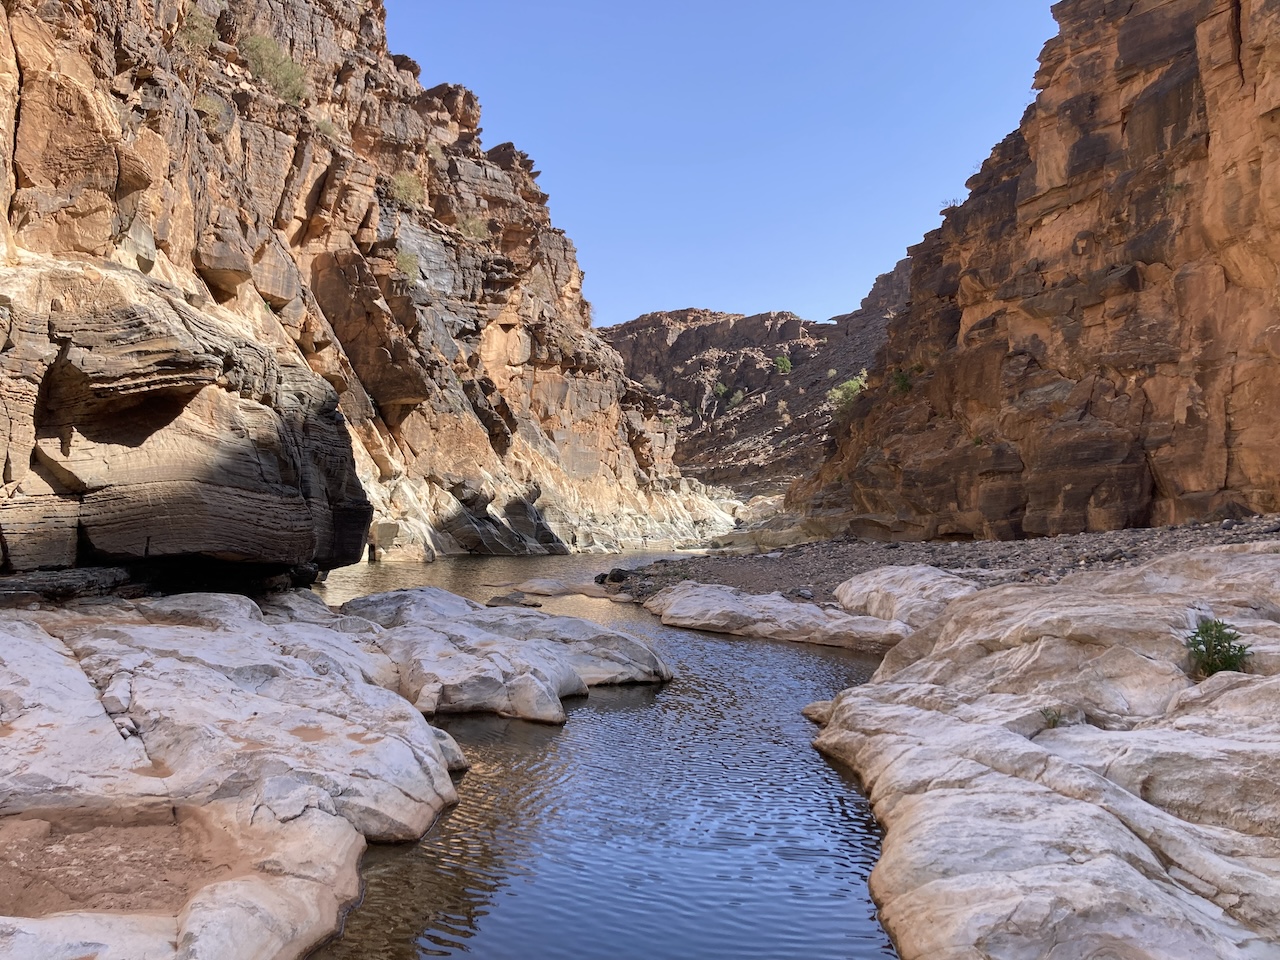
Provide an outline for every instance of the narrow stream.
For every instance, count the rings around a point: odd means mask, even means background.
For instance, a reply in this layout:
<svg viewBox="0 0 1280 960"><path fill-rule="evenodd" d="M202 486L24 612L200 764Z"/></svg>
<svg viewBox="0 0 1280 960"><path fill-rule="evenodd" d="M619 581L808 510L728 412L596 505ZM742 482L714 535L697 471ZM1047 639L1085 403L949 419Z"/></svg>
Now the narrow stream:
<svg viewBox="0 0 1280 960"><path fill-rule="evenodd" d="M344 937L315 954L315 960L399 960L467 956L485 960L713 960L859 960L896 956L876 918L865 882L879 851L878 827L852 781L809 746L815 729L799 714L803 706L868 678L875 661L831 648L733 639L667 628L636 606L575 597L545 600L547 612L581 616L650 639L678 677L667 686L600 689L570 705L568 725L558 728L488 717L443 719L474 765L459 782L460 801L418 845L372 848L365 858L366 899L349 917ZM536 576L581 579L620 563L619 558L578 556L529 559L460 559L428 565L367 565L336 573L320 592L331 605L364 594L419 585L439 586L481 601L507 590L500 586Z"/></svg>

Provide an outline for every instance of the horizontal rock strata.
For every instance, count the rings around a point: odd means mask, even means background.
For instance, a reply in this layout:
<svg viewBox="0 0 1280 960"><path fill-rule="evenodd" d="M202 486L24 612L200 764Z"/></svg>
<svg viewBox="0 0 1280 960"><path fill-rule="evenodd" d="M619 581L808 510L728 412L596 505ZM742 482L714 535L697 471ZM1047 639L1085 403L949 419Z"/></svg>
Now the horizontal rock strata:
<svg viewBox="0 0 1280 960"><path fill-rule="evenodd" d="M335 613L310 593L283 594L260 604L239 596L198 594L135 602L112 600L0 615L0 957L117 960L276 960L299 957L337 929L342 912L359 895L358 863L366 842L416 840L457 796L448 772L467 763L449 736L427 724L423 712L488 711L546 722L564 722L559 696L584 695L590 685L666 680L671 672L643 643L584 622L525 611L491 611L439 591L421 590L363 599Z"/></svg>
<svg viewBox="0 0 1280 960"><path fill-rule="evenodd" d="M1280 484L1273 464L1280 428L1280 327L1277 323L1277 219L1275 118L1280 107L1274 50L1280 31L1280 14L1272 4L1234 0L1145 0L1135 3L1070 0L1053 5L1062 32L1045 47L1035 85L1039 93L1023 120L970 181L971 195L911 252L910 308L891 321L883 365L839 434L839 451L792 499L816 512L853 519L854 533L911 540L941 537L1018 538L1274 511L1280 506Z"/></svg>
<svg viewBox="0 0 1280 960"><path fill-rule="evenodd" d="M826 725L815 745L851 766L863 781L887 834L880 862L871 876L872 893L904 960L1122 956L1130 960L1274 957L1280 940L1280 843L1276 839L1280 685L1280 555L1273 544L1179 553L1130 571L1074 575L1056 586L1004 585L953 600L942 615L893 649L870 684L842 692L832 704L816 705L809 714ZM1252 650L1247 673L1222 673L1196 683L1184 639L1206 617L1232 623Z"/></svg>
<svg viewBox="0 0 1280 960"><path fill-rule="evenodd" d="M0 245L0 466L0 573L188 557L269 567L331 567L358 560L370 539L379 554L419 559L446 552L539 553L694 540L732 521L670 464L674 438L648 394L624 377L620 358L592 332L573 245L551 222L532 161L509 144L482 150L476 97L457 86L421 87L416 63L388 54L381 2L164 0L147 6L104 0L71 6L17 0L0 11Z"/></svg>

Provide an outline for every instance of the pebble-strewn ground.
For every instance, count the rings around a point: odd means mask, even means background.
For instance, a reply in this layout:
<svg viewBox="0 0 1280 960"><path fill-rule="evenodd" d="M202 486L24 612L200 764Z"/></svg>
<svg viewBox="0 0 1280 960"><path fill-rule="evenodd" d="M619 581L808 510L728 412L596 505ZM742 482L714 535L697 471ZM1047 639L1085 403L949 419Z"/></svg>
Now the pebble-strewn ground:
<svg viewBox="0 0 1280 960"><path fill-rule="evenodd" d="M1196 547L1273 540L1280 546L1280 514L1181 526L1072 535L1026 541L976 542L885 543L845 538L785 548L770 554L742 557L698 557L646 566L622 588L640 599L681 580L725 584L756 593L782 592L791 598L831 602L833 589L852 575L882 566L927 564L958 571L987 585L1015 582L1055 583L1070 571L1131 567L1160 556Z"/></svg>

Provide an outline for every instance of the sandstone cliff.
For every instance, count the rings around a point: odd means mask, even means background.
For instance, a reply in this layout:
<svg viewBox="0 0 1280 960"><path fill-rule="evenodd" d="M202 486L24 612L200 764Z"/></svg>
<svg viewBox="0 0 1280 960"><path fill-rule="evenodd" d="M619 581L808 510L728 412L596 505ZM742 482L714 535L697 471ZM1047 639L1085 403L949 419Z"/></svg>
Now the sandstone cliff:
<svg viewBox="0 0 1280 960"><path fill-rule="evenodd" d="M1062 31L1043 51L1035 104L970 182L971 196L912 252L911 307L891 323L884 365L840 437L838 454L792 496L817 512L850 513L857 532L906 538L1048 535L1278 509L1280 479L1273 465L1280 443L1280 318L1277 312L1280 202L1274 166L1280 156L1280 76L1274 51L1280 38L1280 6L1259 0L1067 0L1053 7Z"/></svg>
<svg viewBox="0 0 1280 960"><path fill-rule="evenodd" d="M670 465L673 438L651 398L623 377L620 359L591 332L573 245L551 222L530 159L510 145L481 150L477 98L459 87L421 88L414 62L387 54L382 3L315 0L96 1L73 6L9 0L0 14L0 192L8 215L0 223L0 421L5 447L0 536L5 570L65 567L77 563L199 556L285 567L350 563L360 556L374 511L373 538L384 552L411 558L458 551L519 553L615 547L654 538L694 538L728 520Z"/></svg>
<svg viewBox="0 0 1280 960"><path fill-rule="evenodd" d="M603 330L602 335L622 355L628 375L675 404L667 413L680 432L673 459L683 472L702 480L729 485L741 496L782 492L796 479L820 467L832 417L826 394L836 385L872 365L884 343L888 319L904 309L910 262L905 259L894 271L881 277L858 311L818 324L784 312L747 317L696 309L648 314L625 324Z"/></svg>

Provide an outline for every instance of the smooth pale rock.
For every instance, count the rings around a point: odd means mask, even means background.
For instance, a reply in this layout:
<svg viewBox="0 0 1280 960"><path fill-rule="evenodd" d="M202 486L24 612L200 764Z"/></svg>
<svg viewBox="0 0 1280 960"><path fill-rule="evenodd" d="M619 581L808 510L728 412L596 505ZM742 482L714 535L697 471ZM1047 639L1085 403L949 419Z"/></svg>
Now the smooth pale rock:
<svg viewBox="0 0 1280 960"><path fill-rule="evenodd" d="M842 692L832 704L813 705L808 715L827 724L815 744L851 766L864 783L887 836L870 884L885 924L905 960L945 960L1122 957L1126 960L1274 959L1280 939L1280 797L1275 778L1280 752L1280 676L1224 673L1196 685L1190 678L1185 636L1202 617L1223 614L1246 635L1268 624L1280 571L1280 555L1257 547L1177 554L1115 577L1077 576L1056 587L1002 586L953 601L941 617L892 650L870 684Z"/></svg>
<svg viewBox="0 0 1280 960"><path fill-rule="evenodd" d="M856 576L839 585L834 592L836 599L845 609L854 614L871 616L886 620L899 620L916 629L924 626L942 613L950 602L975 592L979 588L971 581L927 565L882 567Z"/></svg>
<svg viewBox="0 0 1280 960"><path fill-rule="evenodd" d="M525 594L549 597L579 595L595 598L606 598L610 595L602 586L593 582L567 582L550 578L535 578L516 585L515 590Z"/></svg>
<svg viewBox="0 0 1280 960"><path fill-rule="evenodd" d="M562 723L561 697L586 693L589 685L666 680L671 673L644 643L586 622L525 611L491 611L442 591L425 589L354 602L357 613L333 611L306 592L276 595L259 604L240 596L197 594L143 601L112 601L0 614L0 816L24 815L0 822L0 858L12 847L33 858L60 836L89 832L105 858L140 834L127 832L169 823L174 840L145 855L162 857L164 870L183 870L174 905L157 904L152 893L107 917L83 910L31 919L0 918L0 960L108 958L115 960L273 960L299 957L338 928L343 910L359 896L358 865L366 840L416 840L456 796L449 773L468 764L453 738L427 723L418 707L395 692L408 687L438 710L488 709L512 715ZM147 851L136 845L111 881L113 897L128 893L130 864Z"/></svg>
<svg viewBox="0 0 1280 960"><path fill-rule="evenodd" d="M423 588L351 601L341 611L376 623L385 628L376 641L400 668L400 694L425 714L483 711L551 723L565 722L561 698L585 694L590 686L629 683L650 683L670 679L670 670L645 643L586 621L513 608L491 609L433 588Z"/></svg>
<svg viewBox="0 0 1280 960"><path fill-rule="evenodd" d="M685 581L662 590L645 602L645 608L661 618L665 625L764 639L784 640L850 648L872 653L884 653L911 634L911 628L905 623L860 616L811 604L789 602L779 593L763 596L748 594L730 587Z"/></svg>

